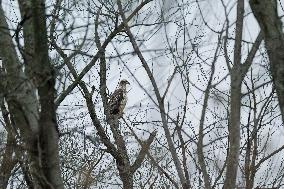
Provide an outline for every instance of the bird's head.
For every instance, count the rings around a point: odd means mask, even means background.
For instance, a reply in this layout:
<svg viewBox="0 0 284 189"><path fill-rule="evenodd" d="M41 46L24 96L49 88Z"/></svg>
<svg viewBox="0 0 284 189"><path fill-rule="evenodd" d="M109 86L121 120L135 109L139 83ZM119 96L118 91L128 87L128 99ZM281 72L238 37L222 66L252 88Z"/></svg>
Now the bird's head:
<svg viewBox="0 0 284 189"><path fill-rule="evenodd" d="M120 86L126 86L127 84L131 85L130 84L126 79L122 79L120 82Z"/></svg>

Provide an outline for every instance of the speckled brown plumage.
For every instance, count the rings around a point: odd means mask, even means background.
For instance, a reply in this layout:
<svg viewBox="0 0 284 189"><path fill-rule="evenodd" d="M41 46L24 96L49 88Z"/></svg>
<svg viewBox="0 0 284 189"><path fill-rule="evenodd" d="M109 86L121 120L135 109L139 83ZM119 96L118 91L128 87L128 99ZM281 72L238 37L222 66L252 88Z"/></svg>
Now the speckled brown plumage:
<svg viewBox="0 0 284 189"><path fill-rule="evenodd" d="M127 102L127 96L126 85L130 83L126 80L121 80L117 88L116 89L112 94L109 99L109 113L112 115L122 116L125 106Z"/></svg>

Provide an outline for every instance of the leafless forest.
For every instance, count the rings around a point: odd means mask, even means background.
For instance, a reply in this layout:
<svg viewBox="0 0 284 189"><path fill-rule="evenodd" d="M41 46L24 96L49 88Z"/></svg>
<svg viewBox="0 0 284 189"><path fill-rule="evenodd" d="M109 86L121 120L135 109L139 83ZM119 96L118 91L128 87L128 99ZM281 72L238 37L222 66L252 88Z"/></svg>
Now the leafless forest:
<svg viewBox="0 0 284 189"><path fill-rule="evenodd" d="M284 35L283 31L284 13L284 0L59 0L0 0L0 189L120 189L151 189L168 189L172 188L193 189L269 189L284 188ZM121 79L127 79L130 84L127 89L128 101L122 117L113 119L108 110L110 96Z"/></svg>

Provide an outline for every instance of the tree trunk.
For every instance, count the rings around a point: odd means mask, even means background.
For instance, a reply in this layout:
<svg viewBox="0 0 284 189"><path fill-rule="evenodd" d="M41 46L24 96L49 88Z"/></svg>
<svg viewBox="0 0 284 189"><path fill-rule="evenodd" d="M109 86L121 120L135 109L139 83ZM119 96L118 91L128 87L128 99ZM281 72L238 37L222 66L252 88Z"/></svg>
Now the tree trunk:
<svg viewBox="0 0 284 189"><path fill-rule="evenodd" d="M228 145L227 168L226 175L224 183L224 189L231 189L235 188L237 175L239 158L240 136L240 119L241 97L241 86L243 78L248 68L246 70L242 70L241 57L242 37L243 29L244 7L244 0L238 0L237 9L237 16L235 36L234 53L234 62L233 66L231 70L231 76L230 107L230 111L228 127L229 136L228 137L229 147Z"/></svg>
<svg viewBox="0 0 284 189"><path fill-rule="evenodd" d="M262 31L263 31L264 35L265 44L270 62L270 72L273 79L273 83L277 94L280 108L282 116L282 120L284 123L284 35L282 29L282 23L277 11L277 0L250 0L250 5L254 15L258 22Z"/></svg>
<svg viewBox="0 0 284 189"><path fill-rule="evenodd" d="M224 185L224 189L235 188L238 166L239 158L240 136L240 108L241 102L240 104L241 96L241 85L242 81L240 77L240 71L236 70L232 72L231 79L230 111L229 126L229 152L227 158L227 166L226 177Z"/></svg>
<svg viewBox="0 0 284 189"><path fill-rule="evenodd" d="M45 7L45 2L42 0L32 0L32 10L34 42L34 47L33 72L36 79L36 85L38 85L38 91L40 106L41 107L39 123L40 123L40 145L42 153L41 155L42 159L43 168L43 172L49 185L57 189L64 188L63 181L61 175L59 155L59 149L58 142L59 138L58 127L56 117L55 94L56 94L55 87L55 77L53 67L50 62L48 53L49 49L48 47L47 32L46 22Z"/></svg>

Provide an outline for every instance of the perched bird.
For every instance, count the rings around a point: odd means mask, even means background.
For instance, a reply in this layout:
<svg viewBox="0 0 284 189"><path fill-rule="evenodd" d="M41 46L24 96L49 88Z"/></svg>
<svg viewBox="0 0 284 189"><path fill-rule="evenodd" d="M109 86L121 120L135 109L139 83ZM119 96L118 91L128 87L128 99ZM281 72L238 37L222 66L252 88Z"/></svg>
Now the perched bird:
<svg viewBox="0 0 284 189"><path fill-rule="evenodd" d="M119 118L123 115L123 111L127 102L127 94L126 85L131 83L124 79L120 81L116 89L111 95L109 99L109 111L110 115L118 116Z"/></svg>

